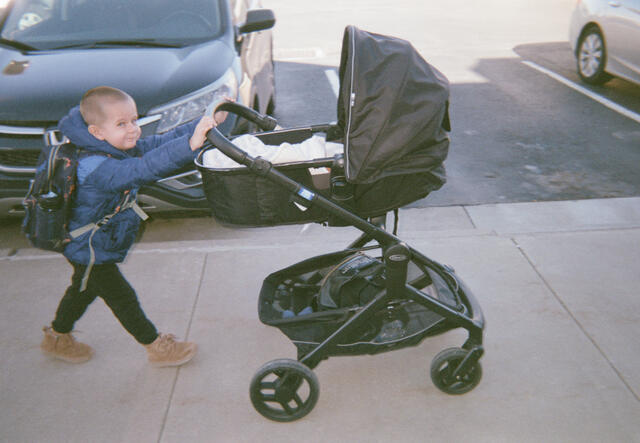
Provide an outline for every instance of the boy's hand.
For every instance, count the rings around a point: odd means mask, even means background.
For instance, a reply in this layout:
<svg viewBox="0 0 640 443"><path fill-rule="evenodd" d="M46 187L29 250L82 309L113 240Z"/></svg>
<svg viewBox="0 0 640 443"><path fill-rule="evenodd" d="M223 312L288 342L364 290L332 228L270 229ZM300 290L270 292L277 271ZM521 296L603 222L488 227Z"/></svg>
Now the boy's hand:
<svg viewBox="0 0 640 443"><path fill-rule="evenodd" d="M216 126L216 122L212 116L203 116L197 125L192 136L189 141L190 146L192 151L196 151L198 149L203 145L206 140L206 135L209 130Z"/></svg>
<svg viewBox="0 0 640 443"><path fill-rule="evenodd" d="M228 112L226 111L219 111L215 113L213 117L216 124L217 125L222 124L220 123L224 122L228 115Z"/></svg>
<svg viewBox="0 0 640 443"><path fill-rule="evenodd" d="M216 123L217 124L221 124L226 119L228 115L228 111L219 111L214 113L214 119ZM229 102L233 102L236 101L229 97L225 97L225 101Z"/></svg>

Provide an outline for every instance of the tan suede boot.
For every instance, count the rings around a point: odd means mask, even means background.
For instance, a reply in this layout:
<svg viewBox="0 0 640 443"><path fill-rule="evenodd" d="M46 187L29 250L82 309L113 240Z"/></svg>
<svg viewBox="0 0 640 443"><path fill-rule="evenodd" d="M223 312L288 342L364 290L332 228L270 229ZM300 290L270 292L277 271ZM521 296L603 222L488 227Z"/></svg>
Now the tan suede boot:
<svg viewBox="0 0 640 443"><path fill-rule="evenodd" d="M44 354L71 363L83 363L89 360L93 354L93 349L89 346L83 343L77 342L71 333L62 334L55 331L50 327L43 327L44 338L41 344L41 349Z"/></svg>
<svg viewBox="0 0 640 443"><path fill-rule="evenodd" d="M148 352L148 359L152 366L158 367L179 366L186 363L192 359L197 350L197 344L190 342L185 342L177 341L173 334L160 334L154 342L145 346Z"/></svg>

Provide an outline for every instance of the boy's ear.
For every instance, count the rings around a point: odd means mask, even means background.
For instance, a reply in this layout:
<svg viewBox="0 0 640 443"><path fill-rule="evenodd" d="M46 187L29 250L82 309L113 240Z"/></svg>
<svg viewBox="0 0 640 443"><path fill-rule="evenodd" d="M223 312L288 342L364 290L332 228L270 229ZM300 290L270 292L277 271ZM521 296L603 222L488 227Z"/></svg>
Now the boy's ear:
<svg viewBox="0 0 640 443"><path fill-rule="evenodd" d="M88 132L96 138L100 140L104 140L104 135L103 137L102 132L98 126L92 124L88 126Z"/></svg>

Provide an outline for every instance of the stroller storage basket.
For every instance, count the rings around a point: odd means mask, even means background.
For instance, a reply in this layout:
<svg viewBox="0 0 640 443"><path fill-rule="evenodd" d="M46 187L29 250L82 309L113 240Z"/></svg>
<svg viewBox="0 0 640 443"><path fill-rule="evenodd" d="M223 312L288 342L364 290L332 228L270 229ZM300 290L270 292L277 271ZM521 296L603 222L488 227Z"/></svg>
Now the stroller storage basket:
<svg viewBox="0 0 640 443"><path fill-rule="evenodd" d="M290 192L266 178L253 173L245 165L234 168L213 168L205 165L203 159L204 151L198 155L195 163L202 176L204 191L215 218L224 223L249 226L273 226L277 225L329 221L329 225L340 224L327 213L312 206L305 210L293 203ZM334 158L324 158L277 165L273 167L306 188L335 201L342 206L364 218L377 216L425 197L432 191L442 186L444 172L441 166L433 171L389 176L369 184L351 184L345 177L342 156ZM331 136L336 133L336 126L321 125L312 127L299 128L254 134L266 144L275 146L285 143L299 143L318 133L326 133L328 141L341 142Z"/></svg>
<svg viewBox="0 0 640 443"><path fill-rule="evenodd" d="M259 318L265 324L277 327L289 337L303 355L321 343L347 321L379 292L384 290L385 269L381 259L349 249L311 258L269 275L264 281L259 299ZM337 344L331 354L346 355L374 354L395 348L416 345L426 337L451 329L451 323L425 306L408 298L389 301L385 307L374 314L371 320L353 332L345 341ZM408 265L407 284L459 312L469 312L457 294L437 272L414 258ZM324 299L329 293L333 299L328 302ZM342 278L331 278L335 274L342 274Z"/></svg>

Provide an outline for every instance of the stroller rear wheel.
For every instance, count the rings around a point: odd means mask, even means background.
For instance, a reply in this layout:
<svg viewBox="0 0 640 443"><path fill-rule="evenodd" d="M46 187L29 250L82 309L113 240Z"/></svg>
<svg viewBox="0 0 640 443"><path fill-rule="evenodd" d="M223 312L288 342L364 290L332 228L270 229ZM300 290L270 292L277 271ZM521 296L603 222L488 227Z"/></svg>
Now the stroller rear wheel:
<svg viewBox="0 0 640 443"><path fill-rule="evenodd" d="M463 370L460 370L460 367L470 351L460 348L450 348L442 351L433 359L430 372L433 383L442 391L448 394L456 395L463 394L470 391L478 385L482 376L482 367L478 361L473 362L471 365Z"/></svg>
<svg viewBox="0 0 640 443"><path fill-rule="evenodd" d="M275 421L284 422L290 422L301 418L308 414L314 407L319 397L319 384L316 376L307 366L295 360L287 359L278 359L267 363L260 368L252 379L250 387L250 395L254 408L265 417Z"/></svg>

